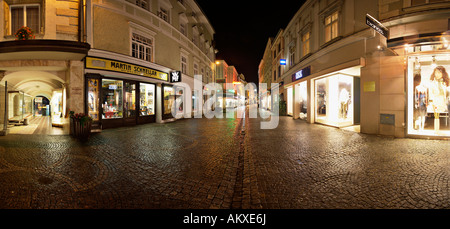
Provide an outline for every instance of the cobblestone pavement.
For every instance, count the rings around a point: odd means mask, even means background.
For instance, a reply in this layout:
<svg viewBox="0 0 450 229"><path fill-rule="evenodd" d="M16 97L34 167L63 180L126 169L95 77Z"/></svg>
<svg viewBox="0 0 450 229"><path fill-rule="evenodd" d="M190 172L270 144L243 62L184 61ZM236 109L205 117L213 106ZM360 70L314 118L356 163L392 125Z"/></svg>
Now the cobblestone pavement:
<svg viewBox="0 0 450 229"><path fill-rule="evenodd" d="M0 208L15 209L202 209L255 209L366 208L450 208L449 180L450 176L449 151L450 141L402 139L397 139L366 135L318 125L313 125L287 117L281 117L279 128L272 130L259 130L261 119L189 119L167 124L152 124L104 131L93 136L88 143L81 143L69 136L11 135L0 137Z"/></svg>

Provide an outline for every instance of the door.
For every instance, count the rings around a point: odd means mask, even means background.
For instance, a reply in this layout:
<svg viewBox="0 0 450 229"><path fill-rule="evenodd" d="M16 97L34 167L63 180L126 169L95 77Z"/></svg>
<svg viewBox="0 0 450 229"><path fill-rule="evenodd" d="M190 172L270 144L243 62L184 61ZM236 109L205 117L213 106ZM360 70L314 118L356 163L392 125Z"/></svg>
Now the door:
<svg viewBox="0 0 450 229"><path fill-rule="evenodd" d="M124 102L124 119L125 125L136 125L137 121L137 117L136 96L136 82L130 81L125 81L124 96L125 101Z"/></svg>

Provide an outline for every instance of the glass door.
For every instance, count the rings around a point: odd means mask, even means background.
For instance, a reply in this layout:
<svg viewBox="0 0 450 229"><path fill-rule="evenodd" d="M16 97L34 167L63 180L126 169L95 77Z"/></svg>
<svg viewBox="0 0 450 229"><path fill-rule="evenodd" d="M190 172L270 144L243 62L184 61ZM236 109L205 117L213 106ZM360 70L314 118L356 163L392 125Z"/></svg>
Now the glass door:
<svg viewBox="0 0 450 229"><path fill-rule="evenodd" d="M124 95L125 98L124 105L125 122L128 124L136 124L136 83L134 82L125 82Z"/></svg>

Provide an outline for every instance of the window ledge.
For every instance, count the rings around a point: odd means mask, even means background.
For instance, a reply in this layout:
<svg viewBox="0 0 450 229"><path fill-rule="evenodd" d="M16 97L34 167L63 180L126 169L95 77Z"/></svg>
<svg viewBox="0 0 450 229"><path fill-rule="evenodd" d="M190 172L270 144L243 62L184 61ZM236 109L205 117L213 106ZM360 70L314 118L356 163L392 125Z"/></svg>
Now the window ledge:
<svg viewBox="0 0 450 229"><path fill-rule="evenodd" d="M320 46L320 49L322 49L328 46L329 46L334 43L342 39L344 37L342 36L337 36L337 37L332 39L329 41L325 43Z"/></svg>

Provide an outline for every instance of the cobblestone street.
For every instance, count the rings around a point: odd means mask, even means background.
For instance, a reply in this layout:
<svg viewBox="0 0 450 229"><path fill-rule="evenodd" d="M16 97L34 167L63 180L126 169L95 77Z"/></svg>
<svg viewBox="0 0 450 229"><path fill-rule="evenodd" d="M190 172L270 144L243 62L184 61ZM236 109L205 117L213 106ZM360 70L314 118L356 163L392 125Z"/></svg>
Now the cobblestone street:
<svg viewBox="0 0 450 229"><path fill-rule="evenodd" d="M281 117L279 127L273 130L260 130L261 119L189 119L167 124L152 124L104 131L93 136L88 143L81 143L69 136L23 135L9 135L0 138L0 208L7 209L211 209L376 209L417 209L450 209L449 180L450 176L449 141L439 140L398 139L366 135L319 125L313 125L287 117ZM241 131L244 124L246 131Z"/></svg>

